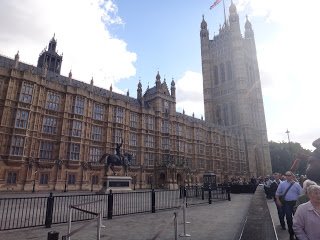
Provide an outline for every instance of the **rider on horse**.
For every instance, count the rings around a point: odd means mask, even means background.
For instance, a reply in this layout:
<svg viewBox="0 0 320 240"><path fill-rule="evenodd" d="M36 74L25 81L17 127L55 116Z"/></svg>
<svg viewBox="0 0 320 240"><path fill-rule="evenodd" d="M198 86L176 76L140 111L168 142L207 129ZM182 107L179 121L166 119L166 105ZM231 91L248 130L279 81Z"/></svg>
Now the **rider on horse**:
<svg viewBox="0 0 320 240"><path fill-rule="evenodd" d="M123 166L124 162L123 155L121 154L120 149L123 143L123 139L121 142L121 144L117 143L116 146L116 155L119 157L120 161L122 164Z"/></svg>

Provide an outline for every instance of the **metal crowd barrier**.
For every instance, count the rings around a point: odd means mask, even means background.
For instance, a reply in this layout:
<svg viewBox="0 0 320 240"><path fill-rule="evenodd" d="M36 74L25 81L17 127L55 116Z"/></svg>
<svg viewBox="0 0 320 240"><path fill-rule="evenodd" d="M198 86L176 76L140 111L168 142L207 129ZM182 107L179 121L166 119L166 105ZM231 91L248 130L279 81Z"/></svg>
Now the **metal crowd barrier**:
<svg viewBox="0 0 320 240"><path fill-rule="evenodd" d="M98 200L96 201L91 202L75 205L70 205L69 207L69 211L68 230L68 234L64 236L62 236L62 240L71 240L71 236L79 232L85 228L92 223L96 221L97 221L97 240L100 240L101 227L102 223L102 211L100 212L92 212L78 207L83 206L91 204L102 201L103 200ZM96 216L88 222L71 232L72 214L73 213L72 209L78 210L78 211L93 215Z"/></svg>
<svg viewBox="0 0 320 240"><path fill-rule="evenodd" d="M230 188L226 187L217 187L210 191L206 191L201 187L186 187L186 192L183 187L177 190L163 190L135 191L124 193L112 193L112 191L108 194L90 194L53 196L51 192L49 197L8 198L0 198L0 231L14 229L25 228L39 226L45 226L49 229L52 224L63 223L68 222L69 206L73 206L89 202L94 202L87 210L91 212L100 212L102 208L102 218L112 219L112 216L116 216L139 213L150 212L155 213L156 211L176 208L180 207L185 196L188 205L203 204L217 200L230 200ZM93 218L92 214L85 212L76 212L73 217L73 221L78 221L89 220Z"/></svg>

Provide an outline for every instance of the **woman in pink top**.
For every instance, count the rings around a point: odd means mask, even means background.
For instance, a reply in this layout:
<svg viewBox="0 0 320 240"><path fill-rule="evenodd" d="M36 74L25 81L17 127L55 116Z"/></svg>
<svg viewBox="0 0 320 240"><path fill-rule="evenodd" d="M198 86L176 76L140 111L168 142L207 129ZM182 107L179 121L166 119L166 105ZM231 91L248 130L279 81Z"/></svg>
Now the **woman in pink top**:
<svg viewBox="0 0 320 240"><path fill-rule="evenodd" d="M310 201L306 203L299 205L293 219L293 227L296 237L300 240L320 240L320 186L316 185L311 185L307 190Z"/></svg>

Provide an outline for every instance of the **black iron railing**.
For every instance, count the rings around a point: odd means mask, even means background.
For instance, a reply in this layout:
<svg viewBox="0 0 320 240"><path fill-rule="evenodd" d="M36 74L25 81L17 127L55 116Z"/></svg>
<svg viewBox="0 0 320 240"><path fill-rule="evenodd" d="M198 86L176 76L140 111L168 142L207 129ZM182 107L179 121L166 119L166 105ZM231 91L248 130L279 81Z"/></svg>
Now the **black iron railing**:
<svg viewBox="0 0 320 240"><path fill-rule="evenodd" d="M96 212L101 213L104 218L112 219L112 216L116 216L139 213L150 212L155 212L161 210L177 208L181 206L184 197L186 194L188 205L210 203L215 200L230 200L230 189L227 187L218 187L213 189L205 190L201 187L195 186L193 187L182 187L178 190L159 190L137 191L122 193L112 193L112 191L108 194L68 195L58 196L40 197L16 198L0 198L0 231L5 230L42 226L51 227L51 224L64 223L68 222L68 218L70 209L69 206L83 204L90 202L94 202L93 204L85 205L85 210L91 212ZM80 221L92 219L93 216L84 211L74 213L72 217L73 221Z"/></svg>

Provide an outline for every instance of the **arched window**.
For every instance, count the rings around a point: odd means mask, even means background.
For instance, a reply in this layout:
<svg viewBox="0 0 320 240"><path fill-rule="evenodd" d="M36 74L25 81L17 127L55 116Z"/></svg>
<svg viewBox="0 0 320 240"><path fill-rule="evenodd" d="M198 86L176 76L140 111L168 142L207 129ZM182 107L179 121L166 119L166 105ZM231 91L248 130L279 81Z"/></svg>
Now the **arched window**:
<svg viewBox="0 0 320 240"><path fill-rule="evenodd" d="M225 76L225 68L223 63L220 64L220 69L221 83L224 83L226 79Z"/></svg>
<svg viewBox="0 0 320 240"><path fill-rule="evenodd" d="M41 174L40 177L40 184L44 184L44 174Z"/></svg>
<svg viewBox="0 0 320 240"><path fill-rule="evenodd" d="M231 119L232 125L236 124L237 123L236 112L235 105L233 102L231 105Z"/></svg>
<svg viewBox="0 0 320 240"><path fill-rule="evenodd" d="M12 173L9 173L7 179L7 184L11 184L12 177Z"/></svg>
<svg viewBox="0 0 320 240"><path fill-rule="evenodd" d="M12 176L12 182L10 183L15 184L16 182L16 173L13 173Z"/></svg>
<svg viewBox="0 0 320 240"><path fill-rule="evenodd" d="M251 82L250 73L248 64L246 64L247 74L248 83L249 82Z"/></svg>
<svg viewBox="0 0 320 240"><path fill-rule="evenodd" d="M228 107L229 106L225 105L223 110L224 112L224 118L225 126L229 126L229 117L228 114L229 116L228 111Z"/></svg>
<svg viewBox="0 0 320 240"><path fill-rule="evenodd" d="M221 107L219 106L217 106L216 115L216 117L218 125L221 125L222 124L221 113Z"/></svg>
<svg viewBox="0 0 320 240"><path fill-rule="evenodd" d="M231 63L229 60L227 63L227 81L232 81L232 70Z"/></svg>
<svg viewBox="0 0 320 240"><path fill-rule="evenodd" d="M214 81L215 85L219 85L219 78L218 67L216 66L214 66Z"/></svg>

